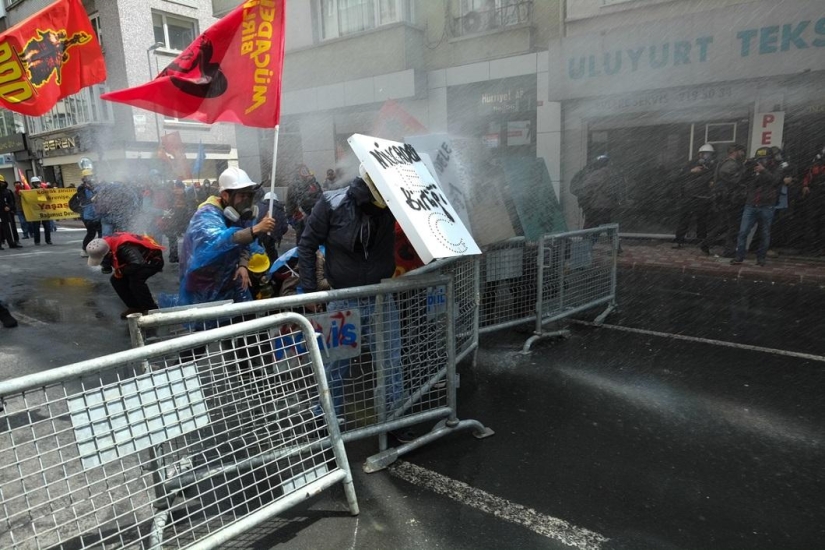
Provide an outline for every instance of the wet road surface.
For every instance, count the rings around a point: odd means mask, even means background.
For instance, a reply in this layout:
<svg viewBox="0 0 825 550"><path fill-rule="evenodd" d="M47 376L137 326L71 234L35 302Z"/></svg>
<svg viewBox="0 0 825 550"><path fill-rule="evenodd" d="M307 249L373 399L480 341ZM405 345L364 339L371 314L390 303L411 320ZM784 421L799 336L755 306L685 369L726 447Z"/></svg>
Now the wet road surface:
<svg viewBox="0 0 825 550"><path fill-rule="evenodd" d="M486 337L477 368L460 365L459 417L478 419L497 431L494 437L479 441L462 432L413 452L389 471L368 475L360 471L361 462L376 451L373 440L348 445L362 512L358 518L348 517L342 491L338 487L232 543L233 548L375 549L580 548L631 549L813 549L825 539L825 478L820 470L825 458L824 363L705 343L677 341L666 337L574 326L571 338L538 343L529 357L517 353L528 334L511 330ZM130 345L125 323L117 317L123 307L108 284L108 278L88 268L78 254L82 232L57 231L54 247L29 247L0 257L4 297L21 320L20 328L0 331L0 375L3 379L124 349ZM821 289L661 275L637 275L620 278L621 309L606 322L622 326L822 355ZM149 282L154 291L173 291L177 285L174 265Z"/></svg>

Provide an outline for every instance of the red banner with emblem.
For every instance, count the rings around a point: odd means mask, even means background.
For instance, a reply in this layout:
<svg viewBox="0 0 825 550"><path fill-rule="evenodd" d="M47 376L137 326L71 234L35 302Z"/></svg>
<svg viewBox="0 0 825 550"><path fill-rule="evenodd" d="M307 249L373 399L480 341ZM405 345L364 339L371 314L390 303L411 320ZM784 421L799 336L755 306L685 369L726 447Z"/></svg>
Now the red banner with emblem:
<svg viewBox="0 0 825 550"><path fill-rule="evenodd" d="M0 107L29 116L39 116L47 112L62 98L75 93L87 86L104 81L106 77L106 69L101 49L89 18L80 0L57 0L48 7L36 13L0 35Z"/></svg>
<svg viewBox="0 0 825 550"><path fill-rule="evenodd" d="M191 44L152 81L142 85L101 95L103 99L127 104L173 117L188 118L205 123L230 122L255 127L272 128L278 123L280 115L281 80L284 50L284 0L248 0L208 29Z"/></svg>

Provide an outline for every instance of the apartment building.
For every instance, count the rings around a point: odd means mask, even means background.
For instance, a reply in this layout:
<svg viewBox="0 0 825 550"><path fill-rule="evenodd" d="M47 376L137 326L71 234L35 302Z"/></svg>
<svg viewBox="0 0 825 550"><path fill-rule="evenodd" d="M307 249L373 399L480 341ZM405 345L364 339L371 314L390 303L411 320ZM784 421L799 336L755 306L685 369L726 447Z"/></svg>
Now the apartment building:
<svg viewBox="0 0 825 550"><path fill-rule="evenodd" d="M289 0L286 6L287 34L277 175L278 185L286 185L302 162L322 180L327 168L338 168L344 177L354 176L354 167L346 162L349 149L345 139L354 133L370 134L378 130L386 138L401 140L406 133L450 133L456 140L474 141L484 159L508 156L544 158L556 187L559 181L560 129L559 106L548 101L548 70L547 45L559 35L561 15L559 0ZM262 177L268 177L272 146L272 132L239 128L238 140L242 166L260 157ZM214 0L216 15L228 12L237 2Z"/></svg>
<svg viewBox="0 0 825 550"><path fill-rule="evenodd" d="M84 0L84 5L96 30L103 49L107 68L107 80L62 100L48 113L39 117L20 117L5 111L0 118L0 154L13 155L29 175L38 174L65 186L78 183L80 178L79 159L85 157L92 159L99 173L107 179L143 178L158 165L158 142L163 135L178 131L185 146L187 157L194 160L200 143L204 145L206 160L199 176L213 178L228 164L237 162L235 126L227 124L208 125L156 115L147 111L101 100L99 96L105 91L135 86L151 80L197 36L216 21L211 0ZM50 0L3 0L4 14L2 21L6 29L50 4ZM12 175L11 164L2 164L0 172L8 178Z"/></svg>

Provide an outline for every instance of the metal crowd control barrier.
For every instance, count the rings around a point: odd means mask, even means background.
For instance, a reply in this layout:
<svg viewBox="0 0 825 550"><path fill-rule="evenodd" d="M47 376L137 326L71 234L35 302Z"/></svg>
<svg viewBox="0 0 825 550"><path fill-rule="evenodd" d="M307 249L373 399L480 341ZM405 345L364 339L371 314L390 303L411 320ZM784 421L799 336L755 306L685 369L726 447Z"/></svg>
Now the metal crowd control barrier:
<svg viewBox="0 0 825 550"><path fill-rule="evenodd" d="M619 240L617 223L590 229L542 236L538 244L536 300L535 333L524 344L523 351L527 353L534 342L541 338L570 334L567 330L544 332L545 325L601 305L606 305L605 310L594 320L599 325L616 308L617 260Z"/></svg>
<svg viewBox="0 0 825 550"><path fill-rule="evenodd" d="M365 469L369 473L382 469L407 452L457 430L470 429L478 439L494 433L476 420L459 420L457 416L455 357L456 310L453 278L429 276L394 279L374 285L166 313L162 311L144 316L137 314L130 316L129 324L134 346L140 346L149 340L165 338L167 333L237 322L282 311L295 310L305 312L316 331L324 349L326 371L344 442L377 435L380 452L366 460ZM439 421L430 432L398 447L388 448L386 433L426 421ZM222 353L237 353L235 342L220 342ZM318 309L319 304L326 312L310 315L308 308Z"/></svg>
<svg viewBox="0 0 825 550"><path fill-rule="evenodd" d="M436 261L427 265L408 272L404 277L432 274L449 276L453 278L455 291L454 306L456 362L460 362L470 353L474 352L478 346L479 305L480 299L478 290L480 274L478 257L455 257Z"/></svg>
<svg viewBox="0 0 825 550"><path fill-rule="evenodd" d="M478 334L492 332L533 322L536 332L524 343L523 352L528 352L532 344L540 338L569 334L567 330L544 332L545 325L606 303L606 309L595 319L599 325L616 306L616 278L618 243L618 225L613 224L591 229L546 235L534 243L518 237L486 247L482 257L440 260L409 273L448 273L454 277L456 287L457 335L468 335L464 340L457 338L456 346L461 352L459 359L478 348Z"/></svg>
<svg viewBox="0 0 825 550"><path fill-rule="evenodd" d="M201 332L0 383L0 395L4 409L0 414L0 549L35 549L138 548L156 550L171 548L216 549L238 535L336 483L342 482L352 515L359 511L341 435L333 413L319 349L309 322L298 314L282 314ZM219 341L244 342L244 354L223 353ZM307 413L320 402L324 413Z"/></svg>

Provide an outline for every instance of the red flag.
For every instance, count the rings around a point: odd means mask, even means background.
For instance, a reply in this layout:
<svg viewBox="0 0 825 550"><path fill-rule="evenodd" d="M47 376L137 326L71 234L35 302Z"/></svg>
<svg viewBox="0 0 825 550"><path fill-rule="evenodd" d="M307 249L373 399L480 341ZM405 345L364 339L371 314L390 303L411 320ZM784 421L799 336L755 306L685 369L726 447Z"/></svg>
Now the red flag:
<svg viewBox="0 0 825 550"><path fill-rule="evenodd" d="M405 110L395 100L387 100L380 110L376 118L373 126L371 135L392 140L403 141L403 138L412 135L419 135L427 133L427 128L422 124L412 115Z"/></svg>
<svg viewBox="0 0 825 550"><path fill-rule="evenodd" d="M80 0L57 0L48 7L38 12L0 35L0 106L25 115L39 116L47 112L62 98L75 93L85 87L106 80L106 70L103 55L92 25Z"/></svg>
<svg viewBox="0 0 825 550"><path fill-rule="evenodd" d="M248 0L210 27L191 44L151 82L135 87L103 94L102 99L124 103L173 117L190 118L204 123L231 122L248 126L270 128L278 123L280 115L281 80L284 50L284 0Z"/></svg>
<svg viewBox="0 0 825 550"><path fill-rule="evenodd" d="M165 135L161 138L161 150L165 153L176 178L185 179L191 179L191 174L189 165L186 159L185 148L179 132L176 131Z"/></svg>

